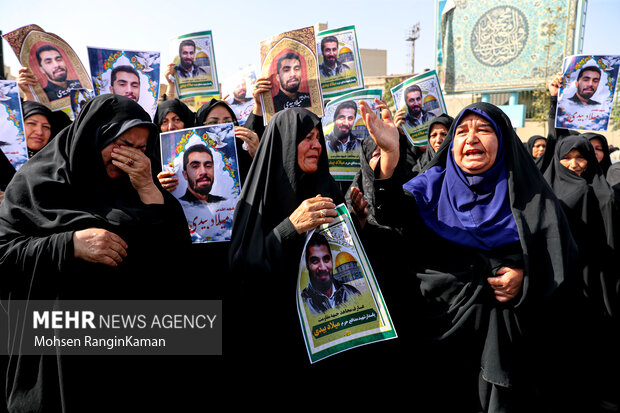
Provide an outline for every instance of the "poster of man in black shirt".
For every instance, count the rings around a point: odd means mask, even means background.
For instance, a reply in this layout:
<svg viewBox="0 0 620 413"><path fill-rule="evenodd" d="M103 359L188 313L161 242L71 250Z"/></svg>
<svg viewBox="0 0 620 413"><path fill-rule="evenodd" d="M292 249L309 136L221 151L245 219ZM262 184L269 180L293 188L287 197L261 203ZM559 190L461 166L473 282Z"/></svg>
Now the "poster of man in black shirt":
<svg viewBox="0 0 620 413"><path fill-rule="evenodd" d="M279 92L273 99L275 112L291 107L310 107L311 103L310 94L299 91L303 73L302 74L301 58L295 52L289 52L279 59L277 65L277 77L279 85Z"/></svg>
<svg viewBox="0 0 620 413"><path fill-rule="evenodd" d="M76 79L68 79L68 71L66 63L58 48L48 44L40 47L36 50L36 55L40 70L47 76L47 85L43 88L49 100L52 101L63 98L69 95L69 89L81 89L80 81Z"/></svg>

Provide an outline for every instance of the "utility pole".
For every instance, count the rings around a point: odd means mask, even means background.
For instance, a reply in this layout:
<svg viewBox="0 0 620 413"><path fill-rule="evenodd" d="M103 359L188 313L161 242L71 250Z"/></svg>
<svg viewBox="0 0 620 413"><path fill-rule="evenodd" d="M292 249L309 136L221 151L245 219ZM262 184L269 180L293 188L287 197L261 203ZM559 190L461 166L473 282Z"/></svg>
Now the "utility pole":
<svg viewBox="0 0 620 413"><path fill-rule="evenodd" d="M415 68L414 63L415 65L415 41L419 38L420 32L420 24L418 21L411 29L407 36L407 37L406 41L411 42L411 73L415 73Z"/></svg>

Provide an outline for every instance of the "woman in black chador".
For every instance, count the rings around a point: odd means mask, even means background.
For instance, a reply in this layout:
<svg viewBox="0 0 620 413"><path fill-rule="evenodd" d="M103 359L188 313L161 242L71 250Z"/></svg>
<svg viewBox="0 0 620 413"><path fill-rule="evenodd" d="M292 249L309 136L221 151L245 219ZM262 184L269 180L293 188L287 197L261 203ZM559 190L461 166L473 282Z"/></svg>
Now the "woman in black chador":
<svg viewBox="0 0 620 413"><path fill-rule="evenodd" d="M551 334L551 343L561 343L556 347L555 356L547 362L555 368L553 378L548 382L556 384L553 388L559 394L569 393L572 397L563 397L568 401L567 406L579 406L582 411L595 411L601 403L613 402L618 403L618 383L617 372L620 365L618 331L618 295L620 287L617 249L618 213L613 191L610 187L591 143L591 134L567 136L558 141L553 160L544 175L562 205L579 250L579 267L582 276L566 286L558 312L561 318ZM565 363L570 357L571 363Z"/></svg>
<svg viewBox="0 0 620 413"><path fill-rule="evenodd" d="M455 119L444 142L423 173L403 185L392 181L392 174L399 161L397 131L392 121L379 119L363 105L362 112L372 136L381 148L381 166L375 184L377 222L400 229L406 242L408 271L399 277L401 283L419 291L418 322L400 326L414 342L426 341L428 345L422 350L402 359L413 373L411 381L416 383L415 404L432 411L487 412L527 411L533 393L527 373L534 374L526 344L547 300L568 275L575 255L575 246L560 205L532 161L505 114L492 104L476 103L466 107ZM414 294L403 288L403 300L413 298Z"/></svg>
<svg viewBox="0 0 620 413"><path fill-rule="evenodd" d="M186 271L176 259L190 243L185 219L179 203L153 180L150 157L158 131L147 113L133 100L118 95L106 94L95 98L86 105L72 125L56 136L45 149L27 162L14 176L0 208L0 264L2 271L0 290L5 309L10 308L11 300L55 300L61 309L64 300L169 299L180 298L177 287L183 288ZM149 394L170 389L169 365L159 359L71 356L23 355L19 347L11 349L7 379L7 403L10 411L88 411L93 407L114 406L144 405L150 396L137 394L148 388ZM9 341L20 334L20 323L29 322L29 318L13 318L20 315L9 312L10 322ZM152 255L165 243L167 255L160 260Z"/></svg>

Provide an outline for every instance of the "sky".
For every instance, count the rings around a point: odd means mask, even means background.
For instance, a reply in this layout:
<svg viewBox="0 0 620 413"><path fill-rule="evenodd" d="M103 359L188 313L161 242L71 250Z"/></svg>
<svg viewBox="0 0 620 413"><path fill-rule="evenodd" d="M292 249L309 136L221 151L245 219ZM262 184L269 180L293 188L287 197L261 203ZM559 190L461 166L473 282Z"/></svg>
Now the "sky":
<svg viewBox="0 0 620 413"><path fill-rule="evenodd" d="M29 24L37 24L46 31L56 34L70 44L88 71L87 46L124 50L160 51L162 55L162 70L174 57L170 52L170 41L177 36L207 30L212 30L218 75L220 79L250 65L260 68L259 42L283 32L322 23L331 28L355 25L360 49L387 49L387 74L411 73L411 44L405 40L413 25L420 23L420 36L415 45L415 72L434 68L434 0L397 0L384 2L359 0L300 2L265 0L227 0L187 2L156 0L145 1L109 0L104 2L57 0L29 0L27 10L23 3L12 0L0 0L0 30L5 33ZM620 39L620 0L588 0L583 52L590 54L620 54L620 50L609 50L612 44L619 45L614 39ZM10 66L12 75L16 75L20 65L14 53L6 41L2 39L6 65ZM197 10L191 10L187 4L197 4ZM179 3L184 9L177 11L173 8Z"/></svg>

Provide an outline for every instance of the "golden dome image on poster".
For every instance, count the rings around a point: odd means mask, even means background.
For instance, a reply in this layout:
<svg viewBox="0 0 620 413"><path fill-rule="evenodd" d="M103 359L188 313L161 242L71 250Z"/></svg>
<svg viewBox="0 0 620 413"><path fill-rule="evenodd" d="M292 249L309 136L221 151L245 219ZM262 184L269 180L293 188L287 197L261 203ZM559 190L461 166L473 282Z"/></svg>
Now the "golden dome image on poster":
<svg viewBox="0 0 620 413"><path fill-rule="evenodd" d="M335 271L334 276L338 281L343 282L348 282L357 279L362 278L362 273L355 258L350 254L344 251L339 253L336 257L335 262Z"/></svg>

